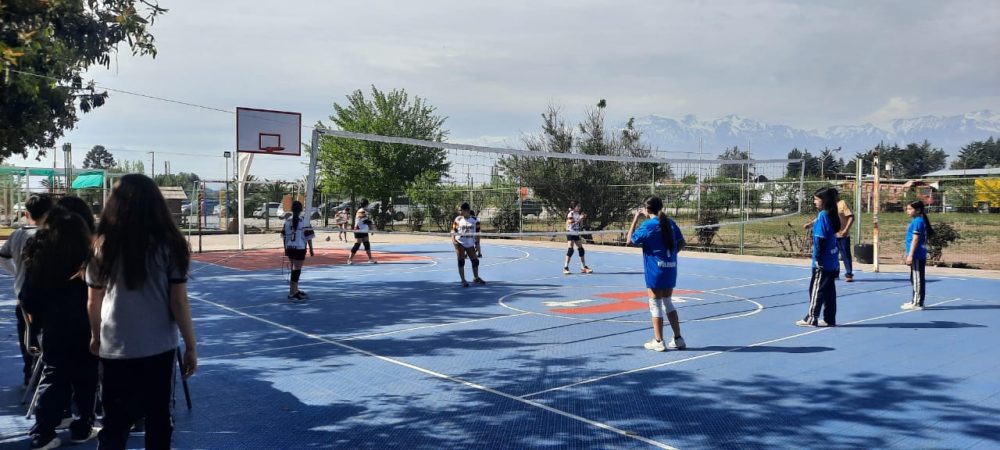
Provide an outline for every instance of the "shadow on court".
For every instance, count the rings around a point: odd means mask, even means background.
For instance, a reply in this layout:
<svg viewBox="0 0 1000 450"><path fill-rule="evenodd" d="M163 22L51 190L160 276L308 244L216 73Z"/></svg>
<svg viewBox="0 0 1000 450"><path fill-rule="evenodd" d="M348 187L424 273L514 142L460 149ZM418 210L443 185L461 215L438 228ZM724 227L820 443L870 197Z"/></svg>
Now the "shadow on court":
<svg viewBox="0 0 1000 450"><path fill-rule="evenodd" d="M609 383L602 386L563 392L545 400L546 404L573 411L588 417L601 417L618 427L682 448L739 448L744 449L811 448L843 449L896 447L919 448L936 446L942 428L972 441L981 440L989 447L1000 444L1000 424L991 419L1000 414L1000 409L971 403L950 395L959 379L931 375L909 376L888 376L867 372L855 372L842 379L798 380L767 375L754 375L732 379L700 376L689 371L672 370L633 374L626 383Z"/></svg>

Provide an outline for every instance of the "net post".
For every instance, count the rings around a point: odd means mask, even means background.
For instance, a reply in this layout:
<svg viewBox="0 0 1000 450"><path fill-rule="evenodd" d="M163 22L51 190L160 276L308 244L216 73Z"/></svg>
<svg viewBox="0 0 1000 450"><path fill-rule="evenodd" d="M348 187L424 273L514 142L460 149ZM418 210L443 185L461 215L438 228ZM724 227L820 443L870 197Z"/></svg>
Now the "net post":
<svg viewBox="0 0 1000 450"><path fill-rule="evenodd" d="M879 272L879 214L880 192L880 153L882 142L874 149L873 168L874 177L873 186L873 238L873 272Z"/></svg>
<svg viewBox="0 0 1000 450"><path fill-rule="evenodd" d="M854 213L856 217L854 222L855 228L855 240L857 244L861 244L861 222L860 218L862 213L861 208L861 198L863 191L862 187L863 179L863 158L856 158L856 173L855 196L855 208Z"/></svg>
<svg viewBox="0 0 1000 450"><path fill-rule="evenodd" d="M798 198L798 212L800 215L803 211L803 202L805 197L804 184L805 161L804 157L800 162L800 186Z"/></svg>

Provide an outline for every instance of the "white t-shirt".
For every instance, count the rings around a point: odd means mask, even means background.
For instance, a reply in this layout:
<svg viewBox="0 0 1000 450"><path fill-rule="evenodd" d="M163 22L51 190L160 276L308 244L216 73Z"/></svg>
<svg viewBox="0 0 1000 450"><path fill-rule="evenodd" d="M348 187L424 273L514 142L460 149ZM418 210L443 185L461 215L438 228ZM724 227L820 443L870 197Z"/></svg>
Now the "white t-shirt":
<svg viewBox="0 0 1000 450"><path fill-rule="evenodd" d="M582 214L572 210L570 210L567 217L566 231L572 234L579 234L582 228L582 224L581 222L582 218Z"/></svg>
<svg viewBox="0 0 1000 450"><path fill-rule="evenodd" d="M366 212L362 207L356 212L356 230L363 232L369 231L369 219Z"/></svg>
<svg viewBox="0 0 1000 450"><path fill-rule="evenodd" d="M293 227L293 218L289 217L285 222L282 233L285 248L303 250L307 248L307 242L313 238L312 228L310 222L300 218L297 227ZM306 233L307 229L311 233Z"/></svg>
<svg viewBox="0 0 1000 450"><path fill-rule="evenodd" d="M453 221L453 228L455 241L466 248L471 248L475 247L475 241L476 235L479 230L479 219L471 216L467 218L460 215Z"/></svg>
<svg viewBox="0 0 1000 450"><path fill-rule="evenodd" d="M37 227L33 225L28 225L14 231L8 238L0 250L0 266L10 272L15 276L14 289L15 299L18 298L21 289L25 279L25 272L22 268L22 263L21 258L24 247L28 240L34 236L37 231Z"/></svg>

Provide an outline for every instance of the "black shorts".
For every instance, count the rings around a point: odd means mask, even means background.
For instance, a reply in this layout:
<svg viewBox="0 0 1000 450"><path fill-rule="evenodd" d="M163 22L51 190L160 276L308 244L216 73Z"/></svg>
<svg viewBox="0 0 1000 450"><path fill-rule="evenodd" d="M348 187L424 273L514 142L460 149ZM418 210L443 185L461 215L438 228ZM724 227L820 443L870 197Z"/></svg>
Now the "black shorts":
<svg viewBox="0 0 1000 450"><path fill-rule="evenodd" d="M567 234L567 241L571 241L575 242L576 241L580 241L581 238L580 235Z"/></svg>
<svg viewBox="0 0 1000 450"><path fill-rule="evenodd" d="M289 260L300 261L304 261L306 256L306 249L285 248L285 255Z"/></svg>
<svg viewBox="0 0 1000 450"><path fill-rule="evenodd" d="M354 232L354 237L357 239L363 239L368 237L369 235L369 233L365 232Z"/></svg>

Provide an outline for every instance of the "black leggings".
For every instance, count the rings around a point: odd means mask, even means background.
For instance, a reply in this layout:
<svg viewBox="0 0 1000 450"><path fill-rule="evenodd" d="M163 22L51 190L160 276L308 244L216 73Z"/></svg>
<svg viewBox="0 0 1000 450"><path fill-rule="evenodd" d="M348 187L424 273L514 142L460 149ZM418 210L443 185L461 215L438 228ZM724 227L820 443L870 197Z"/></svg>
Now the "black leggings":
<svg viewBox="0 0 1000 450"><path fill-rule="evenodd" d="M131 359L100 359L103 372L102 385L102 399L105 412L102 429L99 435L99 445L101 449L125 449L131 427L138 418L145 417L145 448L169 450L173 428L170 410L170 403L173 385L172 381L175 349L160 354L147 357Z"/></svg>

